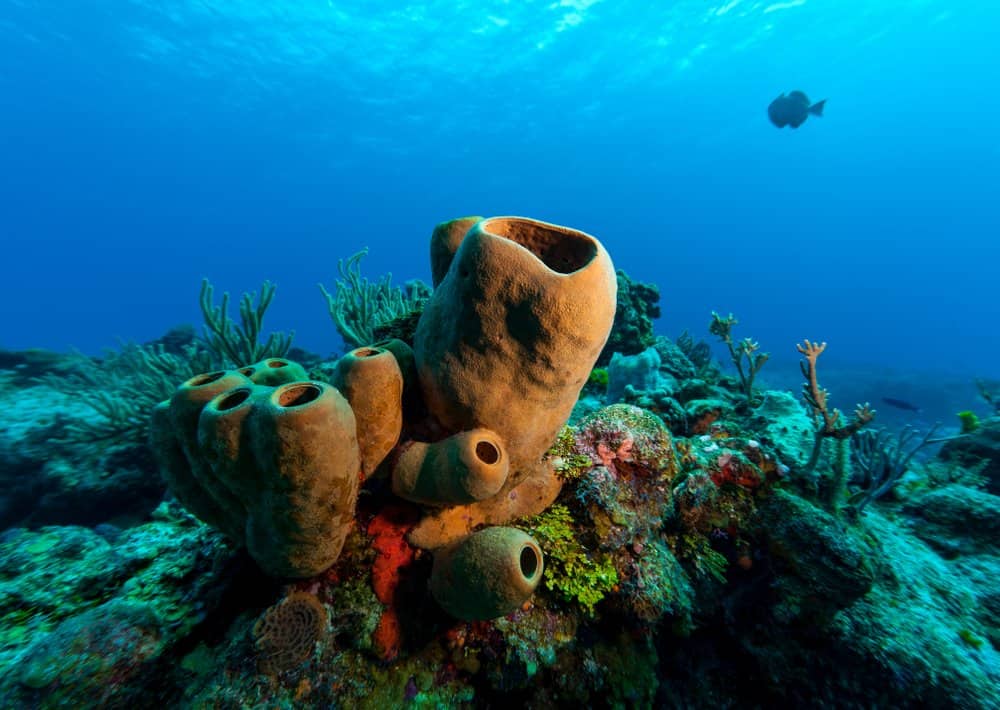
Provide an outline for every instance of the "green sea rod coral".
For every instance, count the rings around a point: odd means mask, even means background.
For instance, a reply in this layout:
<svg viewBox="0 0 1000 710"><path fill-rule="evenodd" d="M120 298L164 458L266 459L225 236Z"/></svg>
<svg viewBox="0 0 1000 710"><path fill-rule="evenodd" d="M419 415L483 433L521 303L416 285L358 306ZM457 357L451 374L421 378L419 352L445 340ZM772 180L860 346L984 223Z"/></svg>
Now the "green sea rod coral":
<svg viewBox="0 0 1000 710"><path fill-rule="evenodd" d="M369 253L366 247L345 260L338 260L339 277L333 294L320 283L319 287L327 301L329 313L339 333L350 349L370 345L379 340L375 332L378 328L418 311L431 294L430 288L420 280L409 283L402 289L391 284L392 275L388 273L373 283L361 275L359 261Z"/></svg>
<svg viewBox="0 0 1000 710"><path fill-rule="evenodd" d="M271 357L284 357L290 349L294 334L272 333L263 343L259 342L264 316L272 301L276 290L276 286L267 280L263 283L259 300L254 304L257 299L256 293L243 293L239 306L241 323L238 327L228 314L229 292L224 293L220 307L214 304L214 288L207 278L202 281L200 304L204 319L206 334L205 345L223 360L227 360L236 366L248 365Z"/></svg>
<svg viewBox="0 0 1000 710"><path fill-rule="evenodd" d="M92 358L81 353L74 353L69 357L65 373L56 375L51 373L39 378L39 382L57 391L71 396L90 408L96 416L73 420L67 423L64 432L58 439L60 443L79 444L105 443L144 444L148 438L150 409L173 392L177 382L209 369L212 364L208 352L194 345L186 346L182 354L167 352L161 344L147 345L124 343L118 351L107 351L101 358Z"/></svg>

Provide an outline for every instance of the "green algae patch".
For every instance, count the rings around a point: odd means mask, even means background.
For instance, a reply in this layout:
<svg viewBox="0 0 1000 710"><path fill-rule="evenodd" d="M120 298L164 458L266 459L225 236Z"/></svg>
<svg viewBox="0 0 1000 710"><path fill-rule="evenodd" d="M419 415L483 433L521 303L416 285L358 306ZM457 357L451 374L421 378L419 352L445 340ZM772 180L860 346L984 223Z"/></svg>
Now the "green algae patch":
<svg viewBox="0 0 1000 710"><path fill-rule="evenodd" d="M574 450L576 445L574 430L569 426L564 426L547 453L547 458L551 461L556 474L565 481L577 480L593 469L595 463L589 456L578 453Z"/></svg>
<svg viewBox="0 0 1000 710"><path fill-rule="evenodd" d="M588 615L593 616L596 605L619 584L618 573L610 556L601 552L590 553L585 549L574 532L572 515L566 506L559 504L552 506L543 513L524 522L524 528L537 539L546 555L545 587L559 595L563 600L579 604Z"/></svg>
<svg viewBox="0 0 1000 710"><path fill-rule="evenodd" d="M958 634L960 639L968 646L975 649L980 649L984 646L985 642L984 640L968 629L963 628L959 630Z"/></svg>

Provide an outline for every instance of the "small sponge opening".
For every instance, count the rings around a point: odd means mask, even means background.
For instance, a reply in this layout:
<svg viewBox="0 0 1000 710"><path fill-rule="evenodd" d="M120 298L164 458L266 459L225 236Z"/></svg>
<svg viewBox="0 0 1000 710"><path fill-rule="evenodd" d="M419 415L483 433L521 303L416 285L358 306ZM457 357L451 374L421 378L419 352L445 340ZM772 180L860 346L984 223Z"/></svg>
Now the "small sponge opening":
<svg viewBox="0 0 1000 710"><path fill-rule="evenodd" d="M266 362L266 366L269 368L273 368L275 369L285 367L289 365L288 361L277 359L271 359Z"/></svg>
<svg viewBox="0 0 1000 710"><path fill-rule="evenodd" d="M486 441L481 441L477 443L475 451L479 460L488 465L492 465L496 463L500 460L501 456L499 449L493 443Z"/></svg>
<svg viewBox="0 0 1000 710"><path fill-rule="evenodd" d="M250 396L251 391L247 388L238 388L223 395L218 401L215 407L218 411L227 411L236 408L245 402Z"/></svg>
<svg viewBox="0 0 1000 710"><path fill-rule="evenodd" d="M520 555L520 567L522 575L527 579L533 578L539 569L540 563L537 550L533 547L529 545L525 545L522 549Z"/></svg>
<svg viewBox="0 0 1000 710"><path fill-rule="evenodd" d="M186 385L194 387L206 385L216 381L223 377L227 373L224 371L217 371L215 372L199 374L189 379L186 383Z"/></svg>
<svg viewBox="0 0 1000 710"><path fill-rule="evenodd" d="M279 391L276 397L276 403L280 406L288 408L302 406L314 401L319 398L322 390L317 385L310 383L304 383L291 386Z"/></svg>

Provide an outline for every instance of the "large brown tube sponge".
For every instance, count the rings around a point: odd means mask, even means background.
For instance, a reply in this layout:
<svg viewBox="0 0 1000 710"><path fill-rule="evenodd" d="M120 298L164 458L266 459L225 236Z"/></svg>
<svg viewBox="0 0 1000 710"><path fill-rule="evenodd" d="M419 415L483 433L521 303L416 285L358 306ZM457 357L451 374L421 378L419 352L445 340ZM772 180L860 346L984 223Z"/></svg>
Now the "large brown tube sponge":
<svg viewBox="0 0 1000 710"><path fill-rule="evenodd" d="M432 284L436 288L444 278L461 243L468 231L483 218L477 216L459 218L438 224L432 234L430 248L430 256L432 276Z"/></svg>
<svg viewBox="0 0 1000 710"><path fill-rule="evenodd" d="M520 529L504 527L492 527L476 532L458 543L435 552L430 584L431 593L440 606L456 618L467 621L486 620L506 615L521 607L531 596L543 575L543 555L536 541Z"/></svg>
<svg viewBox="0 0 1000 710"><path fill-rule="evenodd" d="M250 387L253 383L238 371L217 371L196 375L178 386L170 400L163 401L154 409L150 431L150 445L168 486L182 505L203 521L219 529L238 542L244 541L244 517L240 506L234 496L224 488L215 486L213 474L202 456L198 441L198 427L199 417L206 403L222 393L240 387Z"/></svg>
<svg viewBox="0 0 1000 710"><path fill-rule="evenodd" d="M247 546L251 555L266 572L276 576L309 577L325 570L338 558L353 519L360 477L360 455L353 412L344 397L333 387L319 382L301 382L280 386L257 404L248 423L250 445L259 470L260 484L253 498L247 501Z"/></svg>
<svg viewBox="0 0 1000 710"><path fill-rule="evenodd" d="M409 442L400 452L393 468L392 487L395 494L412 501L433 505L468 503L493 497L499 492L506 481L509 471L509 463L501 441L495 433L483 428L457 434L436 443Z"/></svg>
<svg viewBox="0 0 1000 710"><path fill-rule="evenodd" d="M361 449L362 468L365 475L370 476L398 441L402 428L404 379L396 357L390 350L372 346L355 349L344 355L337 363L332 379L333 383L351 405L357 422L357 434Z"/></svg>
<svg viewBox="0 0 1000 710"><path fill-rule="evenodd" d="M403 383L402 405L403 409L403 424L404 428L420 417L421 409L421 399L419 383L417 377L414 355L411 346L397 338L388 338L372 345L371 347L388 350L395 358L401 374Z"/></svg>
<svg viewBox="0 0 1000 710"><path fill-rule="evenodd" d="M178 499L197 516L244 544L265 573L285 577L308 577L320 573L336 561L353 518L361 471L361 462L353 411L342 395L332 386L316 382L295 382L274 388L255 385L239 372L200 375L181 386L170 401L159 404L153 415L151 442L165 476Z"/></svg>
<svg viewBox="0 0 1000 710"><path fill-rule="evenodd" d="M511 473L504 490L514 487L537 466L568 417L610 333L616 306L617 278L609 255L594 237L572 229L520 217L501 217L479 220L462 239L447 272L426 305L416 330L414 350L419 380L428 410L452 433L480 427L494 431L502 438L510 458Z"/></svg>

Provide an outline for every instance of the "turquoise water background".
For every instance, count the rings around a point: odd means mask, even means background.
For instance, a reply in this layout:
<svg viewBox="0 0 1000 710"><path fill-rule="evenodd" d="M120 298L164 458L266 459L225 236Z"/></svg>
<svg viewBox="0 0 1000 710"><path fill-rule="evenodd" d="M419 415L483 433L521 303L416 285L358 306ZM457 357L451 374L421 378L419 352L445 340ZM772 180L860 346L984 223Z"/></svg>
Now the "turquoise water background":
<svg viewBox="0 0 1000 710"><path fill-rule="evenodd" d="M965 377L1000 376L997 283L1000 272L1000 221L996 206L1000 177L1000 59L994 33L1000 22L1000 4L989 2L818 0L648 3L635 1L463 2L192 1L176 2L0 0L0 239L3 243L1 348L76 346L93 353L121 338L148 341L179 322L198 322L198 288L202 276L237 294L270 279L279 285L267 328L297 330L297 344L327 353L341 346L316 285L334 281L337 260L368 246L365 273L428 278L427 238L435 222L466 214L522 214L575 227L598 236L630 276L661 285L664 313L658 328L671 336L686 328L704 338L711 309L738 314L740 336L751 335L780 360L804 337L832 342L827 359L907 370L947 370ZM768 124L765 108L776 95L796 88L827 102L826 115L793 131Z"/></svg>

